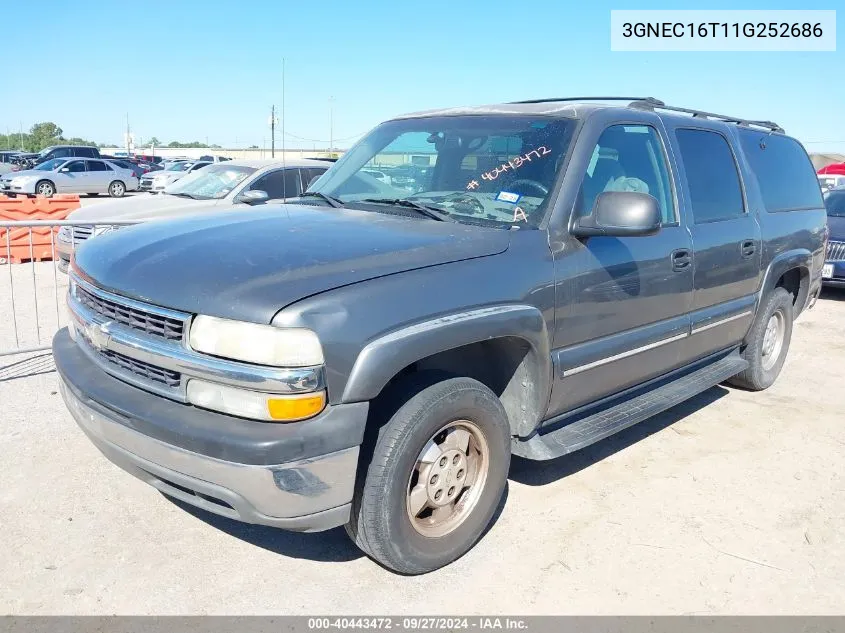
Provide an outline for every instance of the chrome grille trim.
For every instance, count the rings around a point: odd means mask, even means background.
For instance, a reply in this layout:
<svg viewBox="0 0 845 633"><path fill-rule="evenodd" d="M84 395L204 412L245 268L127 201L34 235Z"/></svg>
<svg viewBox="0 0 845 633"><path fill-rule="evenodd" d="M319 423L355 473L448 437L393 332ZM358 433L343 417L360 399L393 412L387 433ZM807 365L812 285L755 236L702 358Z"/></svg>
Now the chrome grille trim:
<svg viewBox="0 0 845 633"><path fill-rule="evenodd" d="M845 261L845 242L839 241L829 241L827 246L826 261L833 262Z"/></svg>
<svg viewBox="0 0 845 633"><path fill-rule="evenodd" d="M324 366L297 368L278 368L256 365L209 356L191 350L183 340L177 341L150 335L96 313L69 292L68 305L73 325L84 333L95 327L101 339L100 348L115 352L128 358L148 365L158 371L178 372L181 379L179 387L167 387L162 383L146 378L142 381L139 376L107 360L91 345L86 342L83 348L89 348L93 360L105 371L140 387L180 401L186 401L186 383L192 376L250 390L285 394L313 392L326 388ZM107 293L127 303L132 300ZM77 333L76 339L88 337Z"/></svg>
<svg viewBox="0 0 845 633"><path fill-rule="evenodd" d="M75 294L76 300L106 320L117 322L149 335L172 341L182 341L186 333L190 314L169 310L116 295L95 287L81 279L76 275L72 275L71 292Z"/></svg>

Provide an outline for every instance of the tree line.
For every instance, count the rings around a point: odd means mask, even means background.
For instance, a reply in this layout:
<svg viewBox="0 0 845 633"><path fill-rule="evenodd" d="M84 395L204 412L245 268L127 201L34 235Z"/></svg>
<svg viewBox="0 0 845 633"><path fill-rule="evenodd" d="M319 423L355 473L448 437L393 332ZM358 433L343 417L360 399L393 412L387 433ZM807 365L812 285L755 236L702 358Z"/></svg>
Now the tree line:
<svg viewBox="0 0 845 633"><path fill-rule="evenodd" d="M106 147L114 147L119 145L104 143L98 143L78 137L65 138L61 127L52 122L41 122L33 125L27 133L18 133L0 134L0 149L19 150L26 152L38 152L47 147L61 144ZM176 148L203 148L207 145L198 141L186 142L173 141L167 144L162 143L155 137L151 137L144 146ZM220 145L210 145L211 148L220 148Z"/></svg>

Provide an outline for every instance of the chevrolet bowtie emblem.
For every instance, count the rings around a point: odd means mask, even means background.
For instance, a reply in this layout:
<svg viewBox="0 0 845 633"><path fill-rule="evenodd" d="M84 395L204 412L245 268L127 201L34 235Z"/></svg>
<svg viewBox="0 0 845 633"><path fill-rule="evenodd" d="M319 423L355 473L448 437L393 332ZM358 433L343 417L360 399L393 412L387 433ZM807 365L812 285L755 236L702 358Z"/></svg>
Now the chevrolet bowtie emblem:
<svg viewBox="0 0 845 633"><path fill-rule="evenodd" d="M108 329L112 322L110 321L100 324L89 324L86 329L87 337L95 349L103 349L107 347L110 339L110 334Z"/></svg>

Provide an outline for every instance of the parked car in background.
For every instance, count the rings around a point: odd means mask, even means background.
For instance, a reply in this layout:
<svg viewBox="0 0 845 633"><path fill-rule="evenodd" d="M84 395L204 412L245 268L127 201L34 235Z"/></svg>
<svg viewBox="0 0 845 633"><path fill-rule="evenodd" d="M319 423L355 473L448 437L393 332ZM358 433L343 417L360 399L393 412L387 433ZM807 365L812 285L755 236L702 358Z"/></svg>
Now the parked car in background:
<svg viewBox="0 0 845 633"><path fill-rule="evenodd" d="M845 175L841 174L824 174L822 175L818 175L819 184L823 192L845 185Z"/></svg>
<svg viewBox="0 0 845 633"><path fill-rule="evenodd" d="M212 162L216 163L230 161L233 159L227 157L216 155L203 155L198 158L198 160Z"/></svg>
<svg viewBox="0 0 845 633"><path fill-rule="evenodd" d="M149 165L145 165L141 163L132 162L131 160L105 156L103 156L103 160L104 160L123 169L126 169L133 172L139 181L144 174L148 173L151 169Z"/></svg>
<svg viewBox="0 0 845 633"><path fill-rule="evenodd" d="M0 192L10 195L24 194L51 197L57 193L75 193L94 194L107 193L113 197L122 197L126 191L136 190L138 186L138 179L132 171L119 167L101 159L79 158L57 158L42 163L30 170L9 173L0 178Z"/></svg>
<svg viewBox="0 0 845 633"><path fill-rule="evenodd" d="M159 196L140 195L125 199L84 207L70 213L66 219L89 223L112 220L144 222L171 219L177 217L248 208L270 201L282 201L300 195L311 180L325 172L330 165L313 160L238 160L211 165L169 186ZM62 227L58 235L57 246L60 270L66 271L75 247L93 236L109 232L117 228L105 223L101 226Z"/></svg>
<svg viewBox="0 0 845 633"><path fill-rule="evenodd" d="M153 165L158 165L165 159L161 156L157 156L141 154L135 154L134 158L142 162Z"/></svg>
<svg viewBox="0 0 845 633"><path fill-rule="evenodd" d="M295 204L131 227L90 241L76 252L68 284L69 325L52 339L61 392L74 419L106 458L167 495L226 518L300 531L320 531L344 525L354 543L385 567L407 575L430 572L461 557L485 534L505 496L512 454L540 462L568 455L660 413L725 381L755 392L774 385L787 358L795 319L813 305L820 291L826 227L824 202L807 151L776 124L671 107L653 98L614 106L572 100L444 109L397 118L377 126L327 171L302 198L320 207ZM365 168L409 151L429 156L438 168L404 174L415 193L376 195L361 190ZM524 550L532 545L514 533L501 540ZM103 499L105 511L121 517L126 506ZM741 450L730 435L724 435L726 450ZM89 499L90 490L79 487L78 499Z"/></svg>
<svg viewBox="0 0 845 633"><path fill-rule="evenodd" d="M823 284L830 287L845 288L845 185L843 185L825 192L824 197L828 221L829 236L823 272Z"/></svg>
<svg viewBox="0 0 845 633"><path fill-rule="evenodd" d="M177 181L187 175L203 168L211 164L205 161L184 161L171 164L165 169L147 173L140 179L139 189L142 191L147 191L151 193L158 193L162 191L169 185Z"/></svg>
<svg viewBox="0 0 845 633"><path fill-rule="evenodd" d="M100 153L98 147L88 146L60 145L45 148L39 152L32 165L36 166L47 161L58 158L79 157L100 158Z"/></svg>
<svg viewBox="0 0 845 633"><path fill-rule="evenodd" d="M13 159L21 153L17 151L5 151L0 151L0 175L13 171L14 164Z"/></svg>

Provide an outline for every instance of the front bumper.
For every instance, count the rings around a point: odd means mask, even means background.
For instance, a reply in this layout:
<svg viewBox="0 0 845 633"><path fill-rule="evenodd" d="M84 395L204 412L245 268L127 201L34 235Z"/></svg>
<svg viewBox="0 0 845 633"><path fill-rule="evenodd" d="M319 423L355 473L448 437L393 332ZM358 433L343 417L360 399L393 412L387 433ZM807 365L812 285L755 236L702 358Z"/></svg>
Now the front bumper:
<svg viewBox="0 0 845 633"><path fill-rule="evenodd" d="M70 412L83 431L110 461L166 494L213 513L249 523L268 525L298 531L322 531L348 522L359 452L367 415L367 403L331 406L314 419L292 424L261 423L207 411L150 394L106 374L84 354L63 329L53 340L54 359L61 378L61 391Z"/></svg>

